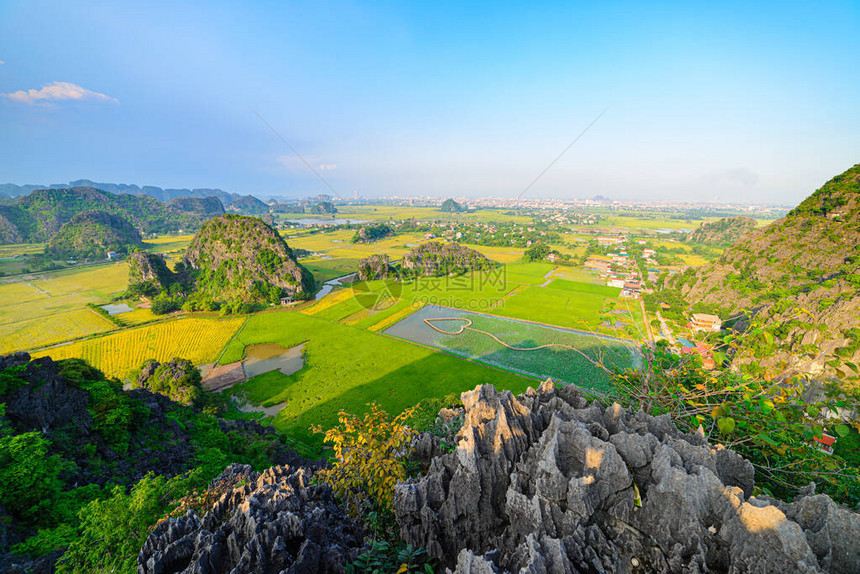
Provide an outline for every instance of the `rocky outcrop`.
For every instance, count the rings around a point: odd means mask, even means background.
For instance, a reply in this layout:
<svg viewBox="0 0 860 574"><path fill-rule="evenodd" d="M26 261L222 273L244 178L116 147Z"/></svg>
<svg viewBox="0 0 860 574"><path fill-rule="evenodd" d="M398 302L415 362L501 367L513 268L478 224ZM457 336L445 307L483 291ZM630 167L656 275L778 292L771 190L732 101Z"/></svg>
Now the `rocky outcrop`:
<svg viewBox="0 0 860 574"><path fill-rule="evenodd" d="M184 255L183 262L195 277L195 290L217 301L232 301L266 303L276 302L284 294L298 298L307 298L314 290L314 279L312 274L297 261L293 252L277 232L258 218L231 214L209 219L195 236Z"/></svg>
<svg viewBox="0 0 860 574"><path fill-rule="evenodd" d="M368 281L376 279L384 279L388 277L390 273L389 255L385 254L373 254L366 258L359 260L358 265L358 279L362 281Z"/></svg>
<svg viewBox="0 0 860 574"><path fill-rule="evenodd" d="M130 250L143 247L142 237L138 229L130 222L120 215L97 210L78 213L65 223L51 239L45 251L48 256L104 259L110 251L126 253Z"/></svg>
<svg viewBox="0 0 860 574"><path fill-rule="evenodd" d="M703 222L698 228L688 234L684 239L686 242L720 246L727 246L733 244L745 234L756 229L757 225L756 221L752 218L740 216L735 216L712 221Z"/></svg>
<svg viewBox="0 0 860 574"><path fill-rule="evenodd" d="M128 256L129 277L129 288L144 286L149 287L157 291L165 289L177 279L174 274L168 267L163 255L142 251L135 251Z"/></svg>
<svg viewBox="0 0 860 574"><path fill-rule="evenodd" d="M729 247L717 261L666 278L666 287L676 289L690 304L702 302L719 308L724 318L754 312L756 321L773 337L773 343L756 342L753 336L735 356L734 363L754 363L765 371L790 376L796 373L814 375L822 380L831 376L841 380L843 389L854 391L860 388L860 379L849 365L860 360L860 211L860 163L829 181L784 217L766 226L748 231Z"/></svg>
<svg viewBox="0 0 860 574"><path fill-rule="evenodd" d="M557 389L549 382L518 397L486 385L461 395L466 411L455 452L433 459L426 477L396 486L395 509L403 538L457 572L489 573L507 571L544 572L860 572L860 515L835 504L826 496L806 496L790 504L752 495L754 468L735 452L710 445L701 434L682 434L669 419L588 402L572 387Z"/></svg>
<svg viewBox="0 0 860 574"><path fill-rule="evenodd" d="M404 255L401 264L402 268L414 274L426 276L435 276L453 273L462 273L472 270L480 270L489 269L498 265L478 251L462 246L457 243L443 243L435 241L419 245L410 252Z"/></svg>
<svg viewBox="0 0 860 574"><path fill-rule="evenodd" d="M211 217L221 215L225 213L224 207L221 201L216 197L179 197L171 200L169 205L179 210L195 214L204 217Z"/></svg>
<svg viewBox="0 0 860 574"><path fill-rule="evenodd" d="M232 465L210 485L210 490L224 492L201 519L194 510L190 510L182 517L165 521L158 525L146 540L138 558L138 574L192 573L207 574L235 572L250 573L287 572L337 573L346 571L346 564L354 560L362 543L361 531L335 502L330 486L312 483L313 467L275 466L258 475L245 465Z"/></svg>
<svg viewBox="0 0 860 574"><path fill-rule="evenodd" d="M126 452L117 452L100 432L90 408L94 400L81 384L64 373L65 368L87 373L84 378L94 382L104 375L76 360L57 362L48 357L31 360L27 352L0 357L0 373L7 369L22 368L15 378L20 382L0 393L0 403L5 403L5 413L0 419L0 424L8 423L13 434L37 431L52 442L52 454L59 454L74 463L70 483L103 485L109 483L132 484L150 472L170 476L185 472L196 465L192 431L174 420L181 410L189 408L172 401L166 396L143 389L117 392L136 414L138 425L130 435ZM265 439L271 442L272 456L280 463L301 461L296 453L281 444L274 429L252 421L216 419L221 433L236 433L235 440L251 440ZM149 429L158 429L159 439L154 445ZM87 455L84 445L91 445L96 451Z"/></svg>

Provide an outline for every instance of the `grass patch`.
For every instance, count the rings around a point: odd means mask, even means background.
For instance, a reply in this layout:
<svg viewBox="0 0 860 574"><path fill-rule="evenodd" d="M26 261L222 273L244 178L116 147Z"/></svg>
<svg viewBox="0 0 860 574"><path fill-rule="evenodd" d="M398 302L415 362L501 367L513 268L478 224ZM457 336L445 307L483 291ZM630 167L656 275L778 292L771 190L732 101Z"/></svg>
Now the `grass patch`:
<svg viewBox="0 0 860 574"><path fill-rule="evenodd" d="M314 276L318 283L322 283L357 271L358 259L354 258L324 259L312 258L301 261L301 264L307 268Z"/></svg>
<svg viewBox="0 0 860 574"><path fill-rule="evenodd" d="M590 283L586 283L561 279L555 279L546 287L552 289L566 291L600 295L604 297L611 297L616 298L620 295L621 289L604 285Z"/></svg>
<svg viewBox="0 0 860 574"><path fill-rule="evenodd" d="M242 359L246 345L273 342L288 348L305 342L305 369L286 377L278 372L237 385L236 389L247 392L254 401L266 405L288 402L273 421L276 428L308 444L319 444L321 437L310 433L309 427L315 423L327 428L336 423L338 410L342 409L354 413L365 412L367 403L375 401L390 413L397 413L427 397L442 397L474 388L478 384L488 383L520 393L534 380L508 373L402 341L293 312L280 311L252 316L242 331L230 344L220 362L225 363Z"/></svg>

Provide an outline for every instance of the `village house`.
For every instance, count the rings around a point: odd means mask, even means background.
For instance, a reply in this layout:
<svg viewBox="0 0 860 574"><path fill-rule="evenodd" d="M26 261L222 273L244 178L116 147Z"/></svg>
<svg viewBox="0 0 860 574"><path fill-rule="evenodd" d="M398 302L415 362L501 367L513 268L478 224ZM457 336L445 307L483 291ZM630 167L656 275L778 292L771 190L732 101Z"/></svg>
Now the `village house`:
<svg viewBox="0 0 860 574"><path fill-rule="evenodd" d="M837 438L826 433L822 433L822 437L814 437L814 442L818 449L825 453L829 455L834 455L834 446Z"/></svg>
<svg viewBox="0 0 860 574"><path fill-rule="evenodd" d="M620 237L598 236L597 239L598 244L602 246L619 245L624 243L624 237Z"/></svg>
<svg viewBox="0 0 860 574"><path fill-rule="evenodd" d="M691 328L695 331L720 332L722 323L720 318L711 314L697 313L692 315Z"/></svg>

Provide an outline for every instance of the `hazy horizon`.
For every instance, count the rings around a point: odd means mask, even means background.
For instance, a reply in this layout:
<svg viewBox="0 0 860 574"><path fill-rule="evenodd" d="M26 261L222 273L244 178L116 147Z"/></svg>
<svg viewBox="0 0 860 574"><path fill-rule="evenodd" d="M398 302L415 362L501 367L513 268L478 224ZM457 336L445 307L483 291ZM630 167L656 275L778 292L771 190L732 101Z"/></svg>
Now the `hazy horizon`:
<svg viewBox="0 0 860 574"><path fill-rule="evenodd" d="M838 1L815 6L779 3L679 6L633 3L599 7L566 3L539 3L523 8L494 4L437 3L423 7L363 2L241 4L196 1L182 6L158 5L3 1L0 12L0 181L49 185L78 179L173 188L215 188L263 197L333 194L269 128L267 123L308 161L345 200L357 190L364 196L516 197L605 109L605 113L523 197L528 198L583 198L601 195L624 200L796 204L830 178L860 161L860 79L853 71L860 58L860 3Z"/></svg>

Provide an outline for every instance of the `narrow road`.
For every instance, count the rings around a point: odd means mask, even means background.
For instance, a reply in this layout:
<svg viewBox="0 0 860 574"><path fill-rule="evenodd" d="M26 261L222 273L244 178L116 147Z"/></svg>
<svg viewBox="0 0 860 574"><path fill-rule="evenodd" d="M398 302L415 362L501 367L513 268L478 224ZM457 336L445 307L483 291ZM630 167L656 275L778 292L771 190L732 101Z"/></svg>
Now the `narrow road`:
<svg viewBox="0 0 860 574"><path fill-rule="evenodd" d="M669 328L664 319L658 310L657 316L661 324L661 331L664 337L668 340L671 345L676 345L676 341L672 332Z"/></svg>
<svg viewBox="0 0 860 574"><path fill-rule="evenodd" d="M652 349L655 347L655 343L653 334L649 319L642 299L639 299L639 301L646 330L647 340Z"/></svg>

